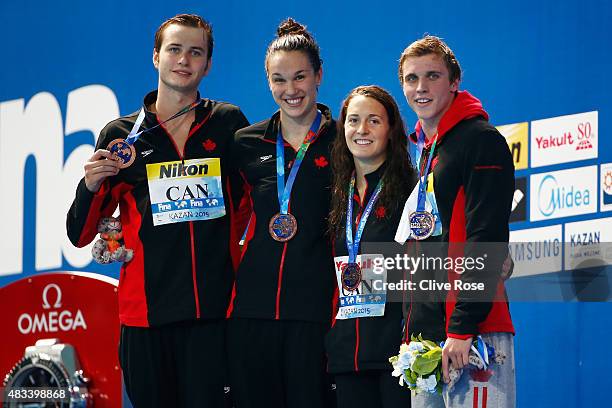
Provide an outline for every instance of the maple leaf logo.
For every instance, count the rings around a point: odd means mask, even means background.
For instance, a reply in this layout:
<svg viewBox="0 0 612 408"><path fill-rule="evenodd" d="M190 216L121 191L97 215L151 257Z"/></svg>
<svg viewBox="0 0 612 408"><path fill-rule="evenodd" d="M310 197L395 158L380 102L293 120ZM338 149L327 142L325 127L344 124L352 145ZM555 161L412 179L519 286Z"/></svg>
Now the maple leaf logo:
<svg viewBox="0 0 612 408"><path fill-rule="evenodd" d="M202 143L203 146L206 151L213 151L216 147L216 143L210 139L207 139L206 141Z"/></svg>
<svg viewBox="0 0 612 408"><path fill-rule="evenodd" d="M329 165L329 163L325 157L323 156L314 159L315 165L319 168L323 168Z"/></svg>
<svg viewBox="0 0 612 408"><path fill-rule="evenodd" d="M385 217L386 215L386 208L383 206L381 205L377 207L375 211L375 214L378 219L381 219Z"/></svg>

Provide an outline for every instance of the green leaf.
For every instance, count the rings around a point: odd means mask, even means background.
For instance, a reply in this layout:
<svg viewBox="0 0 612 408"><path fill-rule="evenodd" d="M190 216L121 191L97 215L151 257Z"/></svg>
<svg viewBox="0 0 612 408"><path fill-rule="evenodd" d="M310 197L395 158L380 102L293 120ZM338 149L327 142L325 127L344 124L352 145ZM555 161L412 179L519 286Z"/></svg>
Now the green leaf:
<svg viewBox="0 0 612 408"><path fill-rule="evenodd" d="M441 361L442 357L442 349L435 349L427 352L421 355L418 355L415 360L411 367L413 371L422 376L427 375L431 373L437 368Z"/></svg>
<svg viewBox="0 0 612 408"><path fill-rule="evenodd" d="M410 370L406 370L406 374L412 384L416 384L417 378L418 377L416 373Z"/></svg>
<svg viewBox="0 0 612 408"><path fill-rule="evenodd" d="M424 346L430 350L432 350L440 347L433 342L429 340L424 340L423 342Z"/></svg>

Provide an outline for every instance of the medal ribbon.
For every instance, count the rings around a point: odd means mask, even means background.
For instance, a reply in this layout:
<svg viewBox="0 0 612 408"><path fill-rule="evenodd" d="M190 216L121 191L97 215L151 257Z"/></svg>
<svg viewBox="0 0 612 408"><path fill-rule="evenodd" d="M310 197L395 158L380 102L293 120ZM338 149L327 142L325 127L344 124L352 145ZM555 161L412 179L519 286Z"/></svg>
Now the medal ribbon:
<svg viewBox="0 0 612 408"><path fill-rule="evenodd" d="M383 186L383 181L381 177L363 212L355 234L355 238L353 241L353 223L352 219L353 209L353 199L355 183L355 173L353 173L349 186L348 195L346 227L346 242L349 255L348 263L355 263L356 258L365 225L375 203L379 197Z"/></svg>
<svg viewBox="0 0 612 408"><path fill-rule="evenodd" d="M169 118L148 129L145 129L139 132L138 131L145 117L145 110L146 109L142 108L133 127L126 139L125 142L130 145L133 145L143 133L148 132L160 126L189 112L194 109L203 101L200 97L199 99L183 108Z"/></svg>
<svg viewBox="0 0 612 408"><path fill-rule="evenodd" d="M489 358L489 350L486 343L479 334L476 339L476 348L473 344L471 347L471 350L477 357L482 363L485 369L487 369L490 363Z"/></svg>
<svg viewBox="0 0 612 408"><path fill-rule="evenodd" d="M477 335L470 348L470 355L476 358L480 362L481 362L484 368L482 369L487 369L489 365L493 362L495 362L490 359L494 359L495 351L493 347L485 342L481 335ZM440 347L444 347L445 342L444 341L440 343ZM477 364L469 363L475 365Z"/></svg>
<svg viewBox="0 0 612 408"><path fill-rule="evenodd" d="M426 165L421 173L421 160L423 159L424 141L425 137L422 129L420 129L418 134L417 145L417 153L418 157L417 166L419 170L419 190L417 203L417 207L416 211L424 211L425 209L426 190L427 182L427 178L434 153L437 142L438 136L437 132L435 136L431 147Z"/></svg>
<svg viewBox="0 0 612 408"><path fill-rule="evenodd" d="M289 201L293 184L297 175L299 168L309 146L316 136L318 130L321 122L322 116L321 112L317 110L317 115L299 149L285 185L285 176L284 143L280 126L277 136L276 148L277 158L276 162L277 170L277 186L280 209L280 214L288 214Z"/></svg>

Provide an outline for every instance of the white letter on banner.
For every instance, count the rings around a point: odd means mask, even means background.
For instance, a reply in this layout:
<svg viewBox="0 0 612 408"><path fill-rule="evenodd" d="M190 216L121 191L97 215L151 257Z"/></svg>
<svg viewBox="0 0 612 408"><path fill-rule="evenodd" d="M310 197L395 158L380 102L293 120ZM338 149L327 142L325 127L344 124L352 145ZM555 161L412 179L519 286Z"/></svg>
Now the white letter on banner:
<svg viewBox="0 0 612 408"><path fill-rule="evenodd" d="M110 88L100 85L90 85L75 90L69 93L67 101L65 131L66 139L75 132L87 131L92 133L92 144L83 144L75 148L67 158L64 164L62 181L59 192L62 198L60 205L60 216L62 224L62 234L58 238L57 242L61 243L61 249L66 260L75 268L82 268L89 264L92 260L90 247L93 243L85 248L75 248L64 233L65 217L74 197L76 186L84 174L83 165L94 152L94 145L102 128L109 122L119 116L119 106L115 95Z"/></svg>
<svg viewBox="0 0 612 408"><path fill-rule="evenodd" d="M24 207L24 195L29 200L35 200L36 212L35 269L40 270L59 268L62 263L62 249L69 263L76 267L88 265L91 257L89 251L72 248L67 239L65 229L66 212L73 198L76 185L83 174L83 165L93 152L91 145L82 145L74 149L64 163L64 144L62 124L62 115L58 102L51 93L43 92L34 95L24 107L24 98L0 103L0 189L3 193L3 198L0 202L0 212L4 220L3 231L11 231L10 237L5 234L0 245L0 275L6 275L22 273L23 241L24 220L22 216ZM103 125L119 115L118 103L112 89L99 85L91 85L72 91L68 97L66 123L66 134L82 131L91 131L95 140ZM36 198L24 190L24 171L26 161L31 154L36 162Z"/></svg>
<svg viewBox="0 0 612 408"><path fill-rule="evenodd" d="M6 235L7 244L0 245L0 274L12 274L22 272L24 209L24 196L28 200L35 200L37 224L46 223L54 225L52 218L56 195L53 189L61 178L61 168L63 159L62 140L62 118L59 106L55 98L49 93L44 92L34 95L24 109L24 99L5 102L0 107L0 188L3 192L3 199L0 203L0 213L4 219L6 231L11 231L11 235ZM37 231L35 244L37 257L36 262L37 268L40 263L57 267L61 265L61 252L52 257L52 236L46 236L46 241L41 239ZM36 175L37 193L35 198L30 192L24 192L24 170L26 161L31 154L35 158L36 164ZM26 219L31 214L25 214Z"/></svg>

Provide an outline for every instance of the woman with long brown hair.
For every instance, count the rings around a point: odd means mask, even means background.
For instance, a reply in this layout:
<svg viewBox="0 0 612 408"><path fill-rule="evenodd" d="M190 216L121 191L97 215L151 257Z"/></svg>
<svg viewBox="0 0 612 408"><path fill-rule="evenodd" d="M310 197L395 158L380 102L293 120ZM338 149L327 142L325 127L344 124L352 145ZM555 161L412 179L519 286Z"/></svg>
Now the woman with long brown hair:
<svg viewBox="0 0 612 408"><path fill-rule="evenodd" d="M338 122L338 135L332 147L332 168L333 172L332 203L329 224L335 247L335 265L338 287L338 308L333 326L326 340L329 372L335 375L338 407L410 407L410 392L398 385L397 379L391 376L392 367L387 359L396 353L403 340L403 318L402 303L386 302L386 292L370 286L369 255L361 252L360 242L393 242L404 203L415 184L416 178L407 150L406 131L396 103L391 95L379 86L359 86L351 91L343 103Z"/></svg>

